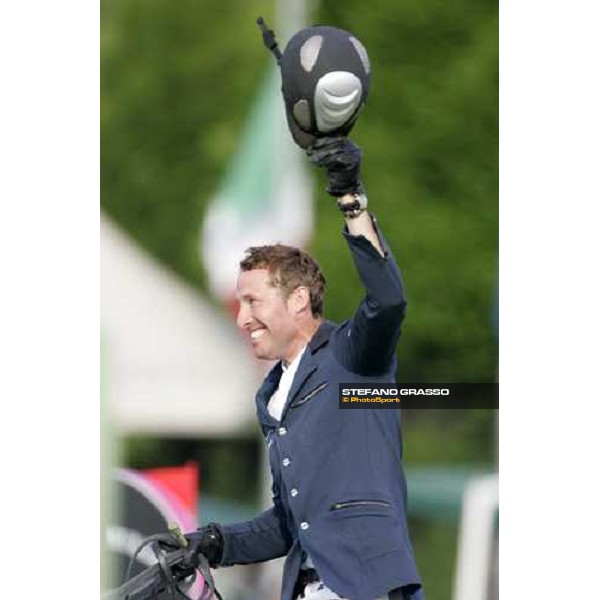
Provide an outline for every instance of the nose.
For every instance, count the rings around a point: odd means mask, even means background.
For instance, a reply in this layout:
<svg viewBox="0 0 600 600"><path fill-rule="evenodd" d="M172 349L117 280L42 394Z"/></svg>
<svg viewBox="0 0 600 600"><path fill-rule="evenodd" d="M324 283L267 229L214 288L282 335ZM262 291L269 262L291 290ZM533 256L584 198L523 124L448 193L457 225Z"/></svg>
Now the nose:
<svg viewBox="0 0 600 600"><path fill-rule="evenodd" d="M237 325L240 329L244 329L250 322L250 311L247 303L242 301L239 306L236 321Z"/></svg>

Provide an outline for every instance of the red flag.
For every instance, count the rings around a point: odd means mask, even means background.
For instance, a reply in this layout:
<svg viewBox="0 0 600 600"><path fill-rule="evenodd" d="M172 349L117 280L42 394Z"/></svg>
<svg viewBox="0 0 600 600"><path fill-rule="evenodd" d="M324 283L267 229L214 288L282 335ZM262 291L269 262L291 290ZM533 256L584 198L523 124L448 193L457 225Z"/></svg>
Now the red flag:
<svg viewBox="0 0 600 600"><path fill-rule="evenodd" d="M198 499L199 467L198 463L191 461L181 466L165 467L143 470L142 472L166 494L175 497L191 514L197 521L198 515Z"/></svg>

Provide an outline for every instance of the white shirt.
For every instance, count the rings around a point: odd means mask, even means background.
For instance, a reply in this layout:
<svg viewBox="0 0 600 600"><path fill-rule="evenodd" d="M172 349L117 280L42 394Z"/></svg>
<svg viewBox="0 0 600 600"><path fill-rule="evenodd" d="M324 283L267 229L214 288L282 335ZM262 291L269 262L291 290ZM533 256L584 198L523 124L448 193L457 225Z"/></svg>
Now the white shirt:
<svg viewBox="0 0 600 600"><path fill-rule="evenodd" d="M282 363L283 372L277 388L271 397L268 404L268 411L271 416L280 421L283 409L289 393L294 378L300 362L306 348L305 345L296 357L287 367Z"/></svg>

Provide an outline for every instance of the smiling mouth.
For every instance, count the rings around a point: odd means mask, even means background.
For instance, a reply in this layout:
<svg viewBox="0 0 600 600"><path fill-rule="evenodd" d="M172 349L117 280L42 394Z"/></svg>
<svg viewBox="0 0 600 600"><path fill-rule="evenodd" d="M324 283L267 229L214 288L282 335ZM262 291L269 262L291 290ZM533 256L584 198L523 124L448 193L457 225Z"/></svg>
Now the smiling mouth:
<svg viewBox="0 0 600 600"><path fill-rule="evenodd" d="M260 329L257 329L250 332L250 338L252 341L256 341L262 337L266 331L265 327Z"/></svg>

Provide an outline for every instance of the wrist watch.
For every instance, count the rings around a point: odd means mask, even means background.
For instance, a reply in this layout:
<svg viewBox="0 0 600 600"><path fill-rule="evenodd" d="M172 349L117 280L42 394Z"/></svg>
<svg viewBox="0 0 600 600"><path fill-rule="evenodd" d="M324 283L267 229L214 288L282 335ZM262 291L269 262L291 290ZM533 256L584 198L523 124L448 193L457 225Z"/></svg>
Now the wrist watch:
<svg viewBox="0 0 600 600"><path fill-rule="evenodd" d="M337 202L337 206L346 218L354 219L364 212L367 207L368 201L367 196L363 193L356 192L352 194L353 200L349 202L342 202L341 197Z"/></svg>

